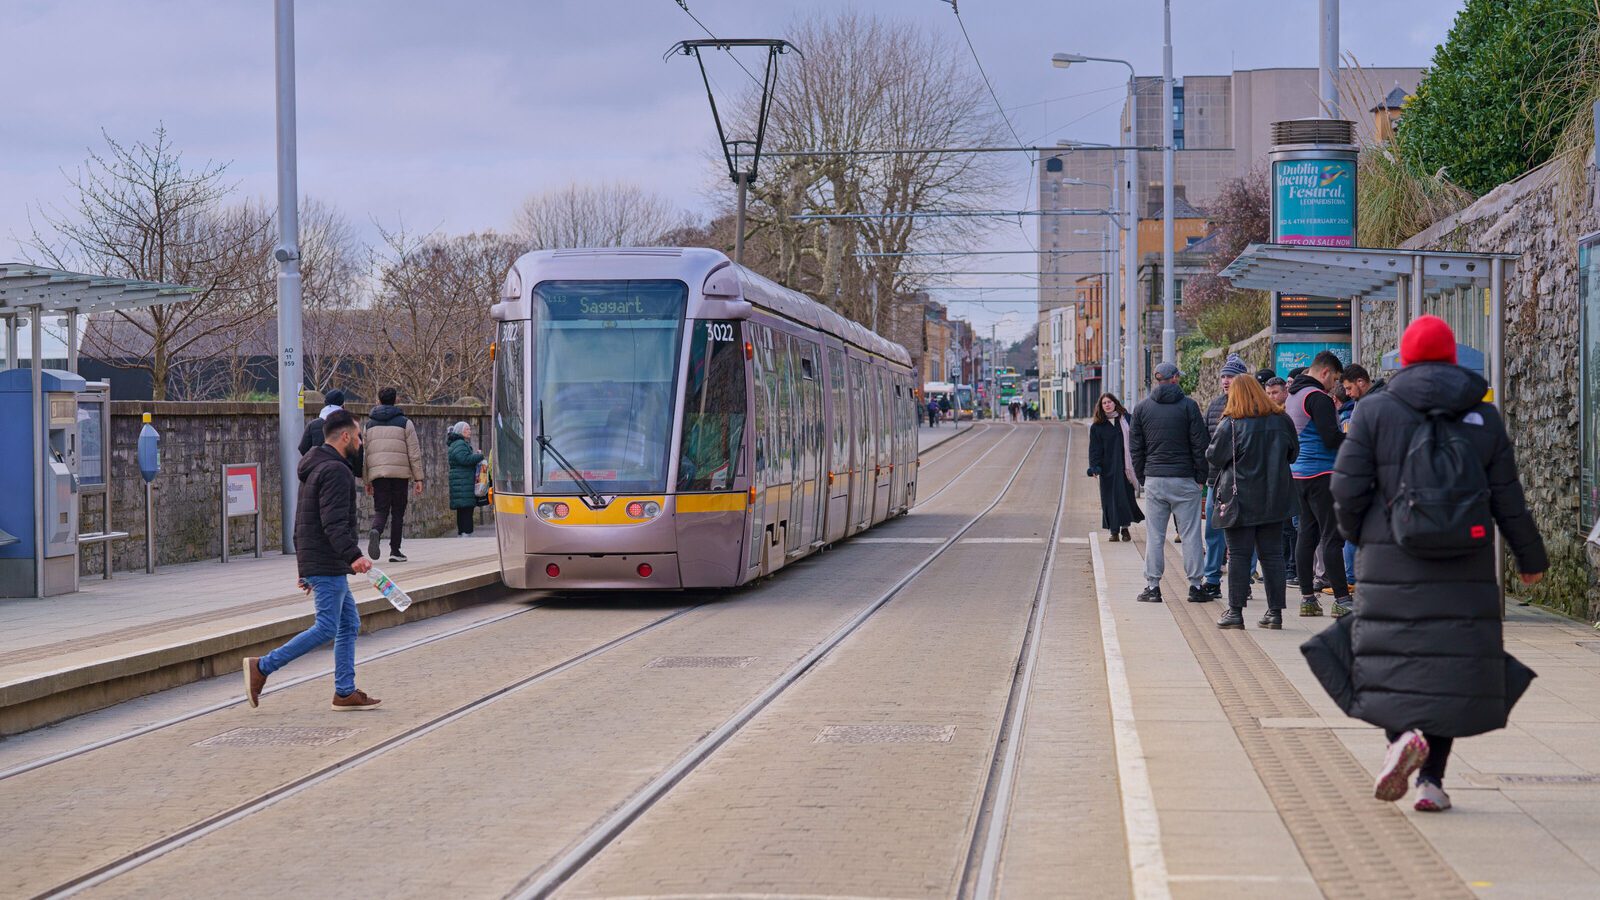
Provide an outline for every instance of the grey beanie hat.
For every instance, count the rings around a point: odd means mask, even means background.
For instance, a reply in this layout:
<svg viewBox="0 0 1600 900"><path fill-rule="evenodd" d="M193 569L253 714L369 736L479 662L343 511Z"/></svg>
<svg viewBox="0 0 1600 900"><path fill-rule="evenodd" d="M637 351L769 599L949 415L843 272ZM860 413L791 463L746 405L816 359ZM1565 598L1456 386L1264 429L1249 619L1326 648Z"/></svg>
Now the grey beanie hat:
<svg viewBox="0 0 1600 900"><path fill-rule="evenodd" d="M1237 354L1230 354L1224 364L1221 370L1221 375L1234 377L1246 374L1250 371L1247 366Z"/></svg>

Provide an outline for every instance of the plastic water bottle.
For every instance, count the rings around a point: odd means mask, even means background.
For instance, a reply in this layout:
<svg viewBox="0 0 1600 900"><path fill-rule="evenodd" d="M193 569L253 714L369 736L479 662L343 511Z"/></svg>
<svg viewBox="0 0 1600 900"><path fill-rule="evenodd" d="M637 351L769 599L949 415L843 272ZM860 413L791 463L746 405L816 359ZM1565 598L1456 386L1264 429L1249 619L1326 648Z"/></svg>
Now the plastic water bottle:
<svg viewBox="0 0 1600 900"><path fill-rule="evenodd" d="M367 571L366 575L373 586L393 605L395 609L402 612L408 608L412 601L410 597L394 582L384 573L374 566Z"/></svg>

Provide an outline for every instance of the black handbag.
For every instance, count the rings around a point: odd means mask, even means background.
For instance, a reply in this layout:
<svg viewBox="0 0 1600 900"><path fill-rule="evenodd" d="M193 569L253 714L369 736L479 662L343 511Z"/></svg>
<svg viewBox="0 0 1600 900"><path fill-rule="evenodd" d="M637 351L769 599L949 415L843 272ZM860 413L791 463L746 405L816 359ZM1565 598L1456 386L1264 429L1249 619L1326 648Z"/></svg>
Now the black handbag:
<svg viewBox="0 0 1600 900"><path fill-rule="evenodd" d="M1230 424L1231 459L1229 464L1221 473L1214 488L1216 502L1214 527L1227 528L1235 524L1238 514L1237 504L1238 498L1238 490L1236 470L1237 456L1237 430Z"/></svg>

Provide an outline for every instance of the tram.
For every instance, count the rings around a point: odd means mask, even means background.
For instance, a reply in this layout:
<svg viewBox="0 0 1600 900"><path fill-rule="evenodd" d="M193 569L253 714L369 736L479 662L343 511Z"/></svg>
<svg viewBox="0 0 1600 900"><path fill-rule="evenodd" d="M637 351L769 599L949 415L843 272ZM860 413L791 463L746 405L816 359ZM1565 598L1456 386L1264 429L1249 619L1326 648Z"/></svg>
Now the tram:
<svg viewBox="0 0 1600 900"><path fill-rule="evenodd" d="M913 371L906 350L793 290L788 290L708 249L643 248L539 251L522 256L509 270L500 301L494 307L491 478L502 580L512 588L589 590L720 588L746 583L912 508L918 471Z"/></svg>

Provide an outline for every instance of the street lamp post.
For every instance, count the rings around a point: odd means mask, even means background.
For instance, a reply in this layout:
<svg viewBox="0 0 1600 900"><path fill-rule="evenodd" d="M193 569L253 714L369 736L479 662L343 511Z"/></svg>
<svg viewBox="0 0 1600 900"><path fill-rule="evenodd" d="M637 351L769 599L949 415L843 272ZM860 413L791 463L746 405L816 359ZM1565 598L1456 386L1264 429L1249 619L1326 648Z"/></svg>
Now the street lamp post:
<svg viewBox="0 0 1600 900"><path fill-rule="evenodd" d="M285 555L295 552L293 536L297 502L298 439L305 425L301 399L304 382L302 363L302 289L298 244L293 0L275 0L276 138L279 240L274 255L280 266L277 280L278 336L279 438L282 548Z"/></svg>
<svg viewBox="0 0 1600 900"><path fill-rule="evenodd" d="M1140 323L1142 313L1137 283L1138 239L1137 224L1140 217L1138 199L1138 153L1136 149L1137 93L1136 72L1132 63L1124 59L1090 56L1077 53L1057 53L1052 55L1052 64L1060 69L1082 62L1103 62L1123 65L1128 71L1128 113L1123 128L1125 196L1122 206L1124 220L1122 224L1124 243L1122 258L1125 270L1121 296L1127 307L1126 339L1120 342L1126 373L1122 381L1128 391L1136 394L1139 388L1137 359L1142 341ZM1111 277L1117 277L1114 268ZM1130 402L1137 397L1130 395Z"/></svg>
<svg viewBox="0 0 1600 900"><path fill-rule="evenodd" d="M1176 362L1175 341L1176 326L1173 245L1175 240L1174 221L1174 86L1171 31L1171 1L1164 1L1163 99L1163 240L1162 253L1163 319L1162 344L1163 361Z"/></svg>

